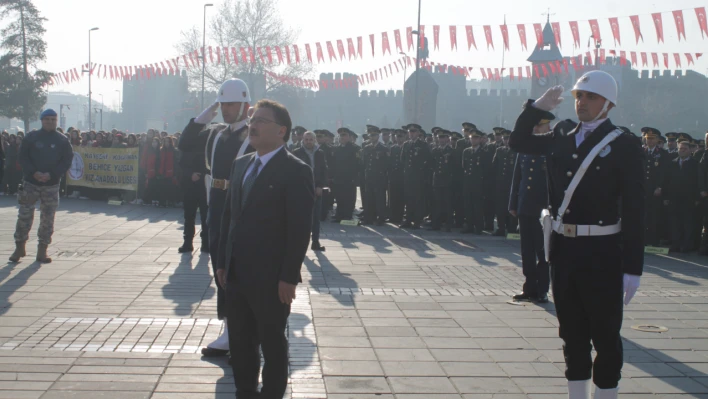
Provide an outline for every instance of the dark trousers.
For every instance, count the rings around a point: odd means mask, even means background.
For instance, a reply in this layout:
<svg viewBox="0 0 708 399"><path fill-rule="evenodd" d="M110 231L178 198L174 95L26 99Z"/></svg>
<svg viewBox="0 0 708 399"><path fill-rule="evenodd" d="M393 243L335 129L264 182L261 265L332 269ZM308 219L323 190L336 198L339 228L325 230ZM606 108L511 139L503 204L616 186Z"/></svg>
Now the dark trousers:
<svg viewBox="0 0 708 399"><path fill-rule="evenodd" d="M406 174L404 181L405 209L405 221L416 225L420 225L425 215L425 199L424 192L425 184L423 178L414 174Z"/></svg>
<svg viewBox="0 0 708 399"><path fill-rule="evenodd" d="M465 210L465 217L468 229L474 230L480 233L483 229L483 211L484 199L480 191L481 187L466 183L464 187L464 193L463 191Z"/></svg>
<svg viewBox="0 0 708 399"><path fill-rule="evenodd" d="M404 199L404 187L403 180L402 176L398 176L395 181L393 176L389 184L390 206L390 217L392 222L399 223L403 220L405 202Z"/></svg>
<svg viewBox="0 0 708 399"><path fill-rule="evenodd" d="M495 209L497 224L500 231L506 232L507 230L511 231L515 230L516 226L515 227L516 222L509 212L508 210L510 190L498 190L497 193L495 205ZM538 223L538 217L537 220Z"/></svg>
<svg viewBox="0 0 708 399"><path fill-rule="evenodd" d="M276 291L271 295L273 298L264 299L262 293L247 295L229 281L226 292L228 307L227 319L229 334L229 345L237 398L242 399L282 399L286 391L288 378L288 343L285 331L288 317L290 313L290 305L280 304ZM260 395L257 395L261 361L259 348L263 352L264 363L262 379L263 384Z"/></svg>
<svg viewBox="0 0 708 399"><path fill-rule="evenodd" d="M461 181L453 181L453 185L451 186L452 204L453 209L454 213L454 219L456 227L461 227L464 223L464 204L463 185Z"/></svg>
<svg viewBox="0 0 708 399"><path fill-rule="evenodd" d="M621 250L618 236L566 238L554 233L551 257L552 283L555 306L560 326L559 334L564 343L563 348L566 365L565 377L571 381L578 381L592 379L599 388L608 389L617 387L620 379L623 362L623 349L620 335L623 313L623 279ZM593 363L591 352L594 345L597 355Z"/></svg>
<svg viewBox="0 0 708 399"><path fill-rule="evenodd" d="M334 196L333 189L331 186L330 189L323 191L322 201L322 205L320 215L320 220L325 221L329 213L333 208L334 200Z"/></svg>
<svg viewBox="0 0 708 399"><path fill-rule="evenodd" d="M335 219L344 220L348 220L352 219L356 201L356 184L352 182L352 183L335 184L335 196L337 204Z"/></svg>
<svg viewBox="0 0 708 399"><path fill-rule="evenodd" d="M548 293L550 281L549 264L545 261L544 246L544 241L542 227L538 216L518 215L521 245L521 253L523 273L525 277L525 282L523 286L523 292L533 296L541 296Z"/></svg>
<svg viewBox="0 0 708 399"><path fill-rule="evenodd" d="M321 210L323 202L323 198L324 197L320 196L315 197L315 201L313 209L312 226L312 242L318 242L320 234L320 218Z"/></svg>
<svg viewBox="0 0 708 399"><path fill-rule="evenodd" d="M216 261L218 254L221 224L223 211L226 199L226 191L220 189L212 188L210 191L210 197L209 201L207 222L209 234L209 246L212 268L216 277ZM224 289L215 281L217 289L217 315L219 319L223 319L226 315L225 303L226 299L226 295Z"/></svg>
<svg viewBox="0 0 708 399"><path fill-rule="evenodd" d="M495 187L493 186L484 193L483 208L484 229L490 231L494 230L494 219L496 214L495 193Z"/></svg>
<svg viewBox="0 0 708 399"><path fill-rule="evenodd" d="M454 224L451 189L448 185L444 187L433 187L434 199L434 211L432 215L432 228L440 228L444 220L447 228L452 228Z"/></svg>
<svg viewBox="0 0 708 399"><path fill-rule="evenodd" d="M661 197L656 197L652 192L646 194L646 204L645 221L646 227L645 244L652 246L659 246L659 231L660 213L663 201Z"/></svg>
<svg viewBox="0 0 708 399"><path fill-rule="evenodd" d="M672 248L688 251L695 250L695 245L696 221L697 217L695 204L691 198L687 201L681 201L671 200L670 203L671 241Z"/></svg>
<svg viewBox="0 0 708 399"><path fill-rule="evenodd" d="M367 195L364 199L364 207L365 211L364 220L371 223L376 217L381 222L385 221L387 216L386 199L386 185L369 184L363 192Z"/></svg>
<svg viewBox="0 0 708 399"><path fill-rule="evenodd" d="M208 214L208 206L206 196L206 189L203 178L196 182L192 182L191 176L182 179L184 216L184 240L191 242L195 234L195 222L197 210L199 210L201 221L201 231L200 235L202 239L208 239L209 234L207 218Z"/></svg>

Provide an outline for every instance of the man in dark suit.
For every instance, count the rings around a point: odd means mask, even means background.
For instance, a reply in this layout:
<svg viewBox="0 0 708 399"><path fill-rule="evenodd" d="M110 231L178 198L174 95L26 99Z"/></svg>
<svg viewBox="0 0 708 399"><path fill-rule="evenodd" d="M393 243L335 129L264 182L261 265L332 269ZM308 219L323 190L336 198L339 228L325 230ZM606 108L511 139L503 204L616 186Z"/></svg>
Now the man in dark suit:
<svg viewBox="0 0 708 399"><path fill-rule="evenodd" d="M178 250L179 253L191 253L193 250L193 239L196 231L195 222L197 210L199 210L201 221L201 252L209 253L208 225L207 220L208 207L204 177L208 171L206 170L204 152L200 151L182 151L179 164L183 171L181 183L184 205L184 230L183 234L184 242L182 246Z"/></svg>
<svg viewBox="0 0 708 399"><path fill-rule="evenodd" d="M622 339L620 333L623 317L623 305L629 304L640 284L644 258L644 213L645 193L643 185L645 180L644 157L639 139L618 129L607 116L617 104L618 90L615 79L605 71L594 70L580 77L571 91L575 104L576 113L581 123L566 136L554 132L544 135L533 135L533 129L544 117L545 112L555 109L562 100L563 86L555 86L536 101L530 100L517 120L509 142L511 149L518 152L547 156L550 227L546 232L549 246L553 293L559 325L559 335L564 340L565 375L568 381L569 399L589 398L592 380L596 384L595 398L617 399L623 361ZM577 186L570 186L575 175L584 172L580 166L593 150L597 151ZM591 353L593 346L598 354L593 362ZM574 191L572 198L564 201L565 195Z"/></svg>
<svg viewBox="0 0 708 399"><path fill-rule="evenodd" d="M665 196L668 200L671 231L671 251L690 252L695 249L695 226L697 214L696 210L700 200L699 173L699 163L691 155L689 141L681 141L678 145L678 157L668 164Z"/></svg>
<svg viewBox="0 0 708 399"><path fill-rule="evenodd" d="M646 145L644 150L645 154L645 180L644 184L646 199L646 213L645 217L646 229L646 244L653 246L659 246L660 242L660 215L663 199L662 189L666 183L666 173L671 157L667 151L658 147L658 141L661 136L661 132L657 129L650 127L644 127L641 129Z"/></svg>
<svg viewBox="0 0 708 399"><path fill-rule="evenodd" d="M356 188L359 183L359 177L361 166L360 151L360 147L355 144L356 138L356 133L345 127L337 129L340 139L340 145L334 149L333 164L331 165L334 193L337 206L335 215L332 221L338 223L342 220L352 220L356 202Z"/></svg>
<svg viewBox="0 0 708 399"><path fill-rule="evenodd" d="M307 130L303 135L301 146L292 153L308 165L313 171L316 198L313 210L312 233L312 242L311 249L315 251L323 251L326 249L319 243L320 229L320 220L323 197L323 190L326 185L327 179L327 165L325 152L316 143L316 134Z"/></svg>
<svg viewBox="0 0 708 399"><path fill-rule="evenodd" d="M287 108L271 100L259 100L249 121L249 138L257 153L239 158L233 163L221 229L220 251L217 266L218 281L226 289L230 348L237 399L281 399L286 391L288 376L288 345L285 330L297 284L302 281L300 271L310 238L315 192L312 169L285 149L292 123ZM260 346L264 357L263 387L259 395L258 388L260 365Z"/></svg>

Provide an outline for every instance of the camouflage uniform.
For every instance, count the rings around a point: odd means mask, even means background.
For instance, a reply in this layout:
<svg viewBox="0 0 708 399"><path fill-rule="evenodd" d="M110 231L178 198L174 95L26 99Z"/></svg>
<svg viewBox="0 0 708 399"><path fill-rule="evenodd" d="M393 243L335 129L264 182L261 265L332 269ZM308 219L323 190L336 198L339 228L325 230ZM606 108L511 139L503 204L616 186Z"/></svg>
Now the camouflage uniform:
<svg viewBox="0 0 708 399"><path fill-rule="evenodd" d="M55 213L58 206L60 185L44 186L37 186L25 181L18 195L19 209L16 231L14 237L16 242L27 242L33 222L36 202L39 200L40 204L40 224L38 230L38 240L39 244L49 245L51 242L54 226Z"/></svg>

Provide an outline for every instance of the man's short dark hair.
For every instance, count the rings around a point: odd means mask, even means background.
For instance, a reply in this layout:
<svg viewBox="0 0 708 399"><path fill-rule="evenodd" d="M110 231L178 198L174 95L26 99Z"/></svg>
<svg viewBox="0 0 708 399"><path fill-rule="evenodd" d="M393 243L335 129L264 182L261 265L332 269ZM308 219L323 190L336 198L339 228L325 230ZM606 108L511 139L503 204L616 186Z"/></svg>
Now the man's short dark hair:
<svg viewBox="0 0 708 399"><path fill-rule="evenodd" d="M286 128L286 132L283 138L284 142L288 142L290 140L290 136L292 128L292 123L291 118L287 109L285 106L275 101L266 99L263 99L258 101L255 105L255 109L262 108L266 108L272 110L274 115L275 123Z"/></svg>

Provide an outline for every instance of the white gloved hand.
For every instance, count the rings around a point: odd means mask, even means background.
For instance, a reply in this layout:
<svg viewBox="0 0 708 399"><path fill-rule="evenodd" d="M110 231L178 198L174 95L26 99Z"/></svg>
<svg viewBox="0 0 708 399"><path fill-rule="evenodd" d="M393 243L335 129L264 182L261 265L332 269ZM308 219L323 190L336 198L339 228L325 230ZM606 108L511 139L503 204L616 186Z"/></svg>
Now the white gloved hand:
<svg viewBox="0 0 708 399"><path fill-rule="evenodd" d="M625 273L623 279L624 300L624 304L628 305L636 293L640 285L640 276L628 274Z"/></svg>
<svg viewBox="0 0 708 399"><path fill-rule="evenodd" d="M220 105L219 102L215 102L204 110L201 114L193 120L197 123L204 124L208 124L213 121L213 120L218 114L218 109Z"/></svg>
<svg viewBox="0 0 708 399"><path fill-rule="evenodd" d="M532 104L535 108L546 111L551 111L557 107L564 99L561 96L564 90L563 86L558 85L550 88L538 99Z"/></svg>

